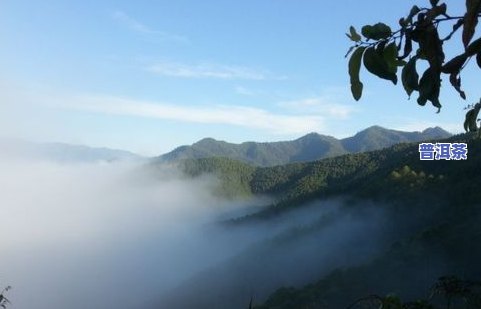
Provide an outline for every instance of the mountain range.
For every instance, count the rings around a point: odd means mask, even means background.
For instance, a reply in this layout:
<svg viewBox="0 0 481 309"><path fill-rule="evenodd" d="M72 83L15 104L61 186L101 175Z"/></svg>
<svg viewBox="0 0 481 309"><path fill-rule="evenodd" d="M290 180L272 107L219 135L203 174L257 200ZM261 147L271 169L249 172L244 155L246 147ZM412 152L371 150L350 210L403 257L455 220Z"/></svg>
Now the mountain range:
<svg viewBox="0 0 481 309"><path fill-rule="evenodd" d="M187 280L176 290L171 299L163 299L161 308L248 308L249 299L255 295L253 309L327 308L341 309L350 308L481 308L481 247L473 244L481 243L481 192L479 188L481 173L481 140L473 134L463 134L435 141L453 143L466 143L469 154L468 160L420 160L417 142L402 143L374 151L354 153L314 161L267 167L256 167L233 159L217 157L183 160L179 165L188 176L197 177L204 174L215 175L220 179L218 192L230 196L270 196L269 204L255 212L223 222L228 231L250 229L264 231L265 227L282 222L295 222L303 210L311 218L317 218L316 211L326 212L310 223L300 223L294 227L250 247L238 255ZM433 287L466 287L466 306L445 306L449 290L426 299ZM335 249L346 240L346 236L355 238L367 235L366 239L348 240L340 252ZM330 202L343 200L341 207L329 211ZM367 303L373 299L368 295L375 295L376 304ZM335 263L352 259L353 264ZM381 239L383 244L375 248L375 243ZM303 282L297 275L307 274ZM365 301L356 306L352 305L357 300ZM379 222L379 230L371 228ZM348 221L339 222L345 215ZM363 227L356 231L358 223Z"/></svg>
<svg viewBox="0 0 481 309"><path fill-rule="evenodd" d="M372 126L350 137L342 139L316 133L311 133L291 141L269 142L262 143L254 142L246 142L239 144L230 143L209 138L202 139L190 146L181 146L166 154L159 156L156 160L168 162L189 159L196 159L214 157L224 157L237 160L257 166L272 166L298 162L306 162L345 154L376 150L388 147L399 143L448 138L451 134L439 127L429 128L421 132L407 132L388 129L378 126Z"/></svg>
<svg viewBox="0 0 481 309"><path fill-rule="evenodd" d="M266 309L317 308L346 308L355 301L374 294L381 302L397 303L391 308L401 308L400 299L408 301L402 308L441 308L442 297L426 300L426 295L433 283L461 284L475 282L481 278L481 245L481 216L481 156L481 140L472 134L453 136L439 127L427 129L421 132L402 132L375 126L362 131L351 137L342 139L312 133L295 140L282 142L233 144L205 138L191 146L182 146L167 154L153 159L150 163L181 160L178 166L188 176L193 178L205 174L218 176L216 192L227 197L268 198L265 205L250 212L221 221L216 232L249 233L265 233L271 225L280 231L257 241L239 253L187 279L172 291L169 297L161 297L158 308L248 308ZM43 154L47 158L66 161L107 161L139 157L125 151L61 144L20 143L7 149L23 149L22 153ZM469 160L419 161L418 143L422 140L467 143ZM481 308L481 293L468 295L473 304L470 308ZM282 222L294 222L284 229L279 228ZM0 140L0 155L4 154L3 144ZM331 209L330 202L342 201ZM308 216L311 221L295 221ZM284 165L279 162L294 163Z"/></svg>
<svg viewBox="0 0 481 309"><path fill-rule="evenodd" d="M80 163L107 162L131 160L139 160L143 157L128 151L100 147L93 147L62 143L38 143L14 139L0 139L0 156L21 159L32 159L46 161L69 163Z"/></svg>
<svg viewBox="0 0 481 309"><path fill-rule="evenodd" d="M381 149L400 143L439 139L450 137L450 133L439 127L429 128L421 132L407 132L388 129L378 126L372 126L350 137L342 139L316 133L311 133L291 141L267 142L246 142L239 144L216 140L212 138L205 138L189 146L180 146L172 151L154 158L154 162L170 162L188 159L196 159L218 157L233 159L256 166L273 166L298 162L307 162L352 153L356 153ZM128 151L122 150L61 143L37 143L13 139L0 139L0 155L18 158L36 159L59 162L106 162L143 159L143 157Z"/></svg>

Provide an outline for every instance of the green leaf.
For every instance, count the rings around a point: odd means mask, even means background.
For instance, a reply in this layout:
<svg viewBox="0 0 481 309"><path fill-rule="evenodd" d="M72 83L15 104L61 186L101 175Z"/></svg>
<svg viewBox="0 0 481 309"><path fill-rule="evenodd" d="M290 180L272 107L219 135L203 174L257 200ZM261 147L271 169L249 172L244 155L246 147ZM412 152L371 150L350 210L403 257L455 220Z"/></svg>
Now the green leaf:
<svg viewBox="0 0 481 309"><path fill-rule="evenodd" d="M392 42L384 48L383 53L383 57L387 64L390 72L396 74L397 72L398 65L398 61L397 56L398 58L398 52L396 44Z"/></svg>
<svg viewBox="0 0 481 309"><path fill-rule="evenodd" d="M368 39L379 40L385 39L392 35L392 33L391 28L387 25L383 23L378 23L374 25L366 25L362 27L361 31L362 35Z"/></svg>
<svg viewBox="0 0 481 309"><path fill-rule="evenodd" d="M464 16L464 24L462 36L462 40L466 49L474 34L476 26L478 22L478 18L479 10L481 6L481 0L466 0L466 13Z"/></svg>
<svg viewBox="0 0 481 309"><path fill-rule="evenodd" d="M418 105L425 105L428 100L436 107L441 108L441 105L439 101L440 87L440 75L435 73L433 69L430 66L423 74L419 82L419 92Z"/></svg>
<svg viewBox="0 0 481 309"><path fill-rule="evenodd" d="M386 40L381 40L376 46L376 48L375 46L376 52L377 52L382 55L383 52L386 45L388 41Z"/></svg>
<svg viewBox="0 0 481 309"><path fill-rule="evenodd" d="M351 91L354 98L357 102L362 96L363 85L359 77L362 56L366 48L364 47L358 47L353 53L350 59L348 64L350 79L351 87Z"/></svg>
<svg viewBox="0 0 481 309"><path fill-rule="evenodd" d="M433 6L433 8L427 11L426 17L432 20L441 15L445 15L447 10L447 5L444 3L438 6Z"/></svg>
<svg viewBox="0 0 481 309"><path fill-rule="evenodd" d="M464 53L455 57L446 63L441 67L441 71L446 74L459 73L462 67L466 61L468 57L466 53Z"/></svg>
<svg viewBox="0 0 481 309"><path fill-rule="evenodd" d="M464 129L468 132L475 132L478 130L477 125L477 118L481 107L481 103L477 103L472 109L467 112L465 116Z"/></svg>
<svg viewBox="0 0 481 309"><path fill-rule="evenodd" d="M481 52L481 38L478 38L470 44L469 45L467 48L466 52L469 57L475 55L480 52Z"/></svg>
<svg viewBox="0 0 481 309"><path fill-rule="evenodd" d="M406 19L406 23L412 23L412 20L414 16L420 12L420 8L418 6L414 5L411 9L409 14L407 18Z"/></svg>
<svg viewBox="0 0 481 309"><path fill-rule="evenodd" d="M450 74L450 82L451 84L460 95L462 99L466 100L466 96L464 91L461 88L461 77L459 76L459 72L455 72Z"/></svg>
<svg viewBox="0 0 481 309"><path fill-rule="evenodd" d="M366 25L361 28L361 32L364 37L369 40L369 39L373 38L371 36L372 30L372 26L370 25Z"/></svg>
<svg viewBox="0 0 481 309"><path fill-rule="evenodd" d="M357 32L355 28L352 26L350 26L350 34L346 34L352 41L357 42L361 41L362 38L361 37Z"/></svg>
<svg viewBox="0 0 481 309"><path fill-rule="evenodd" d="M417 58L413 56L403 68L402 73L402 83L405 90L409 97L411 95L414 90L419 90L419 76L416 70L416 64Z"/></svg>
<svg viewBox="0 0 481 309"><path fill-rule="evenodd" d="M420 96L419 96L417 100L417 103L422 106L424 106L427 102L427 98Z"/></svg>
<svg viewBox="0 0 481 309"><path fill-rule="evenodd" d="M378 23L373 26L373 31L371 34L373 37L373 39L378 39L376 40L385 39L392 35L392 33L391 28L387 25L383 23Z"/></svg>
<svg viewBox="0 0 481 309"><path fill-rule="evenodd" d="M432 68L436 70L440 70L445 58L443 50L443 44L439 37L439 34L437 29L432 23L418 30L418 39L420 54L420 56L427 60Z"/></svg>
<svg viewBox="0 0 481 309"><path fill-rule="evenodd" d="M383 54L381 54L374 49L374 47L370 47L366 49L363 57L363 61L364 65L369 72L383 79L389 80L396 84L397 84L397 75L391 71L390 67L388 63L383 56Z"/></svg>

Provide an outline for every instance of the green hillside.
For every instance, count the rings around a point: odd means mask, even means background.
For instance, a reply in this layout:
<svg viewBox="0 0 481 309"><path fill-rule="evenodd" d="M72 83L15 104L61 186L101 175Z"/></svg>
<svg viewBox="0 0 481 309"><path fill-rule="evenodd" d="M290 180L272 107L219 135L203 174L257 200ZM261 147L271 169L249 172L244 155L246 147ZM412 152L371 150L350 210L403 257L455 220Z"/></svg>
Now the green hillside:
<svg viewBox="0 0 481 309"><path fill-rule="evenodd" d="M232 159L215 157L196 160L185 160L182 166L189 175L195 176L205 173L215 174L223 180L223 186L228 187L231 192L241 192L245 195L258 194L268 194L275 197L277 202L267 212L292 207L297 207L312 199L325 197L348 192L353 196L385 199L392 198L401 194L414 198L427 190L431 196L435 193L445 195L454 190L443 191L439 189L444 184L448 184L457 190L455 194L449 195L450 198L461 198L477 200L478 196L471 178L478 178L478 158L474 155L480 146L478 140L473 140L464 134L447 139L447 141L463 141L468 143L470 154L469 160L463 161L419 161L418 143L400 144L384 149L375 151L344 155L306 163L298 163L269 167L255 167ZM471 194L457 194L457 192L468 192Z"/></svg>
<svg viewBox="0 0 481 309"><path fill-rule="evenodd" d="M205 174L211 174L216 176L220 182L215 193L218 195L231 198L248 196L252 196L252 190L250 186L254 173L255 167L249 165L236 160L220 157L210 157L212 158L192 159L183 160L179 163L182 170L187 176L196 177Z"/></svg>
<svg viewBox="0 0 481 309"><path fill-rule="evenodd" d="M366 261L363 247L366 240L351 245L347 250L351 256L358 252L360 261L359 265L334 268L306 285L286 286L277 286L269 297L261 296L256 302L258 309L317 308L344 308L357 299L374 294L384 296L394 293L406 301L428 298L431 285L441 276L454 275L465 280L479 280L481 276L481 205L481 192L479 186L481 179L481 140L473 139L471 135L460 135L449 138L445 141L467 142L469 151L467 161L419 161L418 143L396 145L385 149L369 152L345 155L307 163L300 163L271 167L254 167L234 160L214 158L187 161L186 170L193 176L209 173L218 175L223 180L230 193L237 192L244 194L270 194L276 201L260 212L226 222L229 228L246 227L253 222L257 224L270 224L281 215L288 218L291 210L301 209L314 201L320 201L341 197L345 200L342 212L330 214L313 225L301 226L266 243L260 243L223 266L207 272L206 276L215 282L221 282L215 291L197 290L199 285L187 285L184 288L194 300L199 294L220 293L227 299L238 297L237 291L253 285L252 281L260 279L253 274L265 272L272 275L279 271L272 268L278 258L299 244L312 242L323 237L322 231L343 214L360 211L372 204L386 214L389 224L383 228L383 234L391 234L388 246L380 250ZM236 279L235 283L227 284L222 272L229 273L227 269L235 269L236 276L244 280ZM423 308L443 308L444 300L442 295L430 301L436 307L418 307ZM259 281L259 291L268 289ZM200 275L196 282L201 282L207 278ZM455 308L480 308L461 305ZM299 269L305 269L304 265L299 265ZM311 273L319 273L313 268ZM338 259L347 258L339 255Z"/></svg>
<svg viewBox="0 0 481 309"><path fill-rule="evenodd" d="M412 231L410 236L394 242L388 250L369 262L357 267L337 269L315 283L299 288L281 288L271 295L264 304L255 308L325 308L317 305L321 303L329 304L333 308L345 308L355 300L374 293L383 296L393 292L407 301L427 297L436 278L442 275L454 275L467 280L479 280L481 276L481 223L481 192L478 187L481 182L481 159L477 154L481 153L481 141L461 136L454 140L467 142L470 155L467 161L420 161L418 157L417 145L405 145L367 154L357 155L357 161L366 167L350 173L341 181L337 181L335 176L331 178L332 174L323 179L332 179L329 186L319 185L308 194L299 194L300 198L307 199L324 194L334 194L348 191L359 199L390 201L392 214L406 214L410 220L423 222L419 228ZM440 305L446 300L439 297L430 301L438 308L446 308ZM468 307L458 300L458 308L479 308L480 302ZM393 222L394 227L401 229L407 222ZM292 207L298 204L286 202L286 207ZM299 188L294 193L303 192ZM309 177L304 177L303 184Z"/></svg>

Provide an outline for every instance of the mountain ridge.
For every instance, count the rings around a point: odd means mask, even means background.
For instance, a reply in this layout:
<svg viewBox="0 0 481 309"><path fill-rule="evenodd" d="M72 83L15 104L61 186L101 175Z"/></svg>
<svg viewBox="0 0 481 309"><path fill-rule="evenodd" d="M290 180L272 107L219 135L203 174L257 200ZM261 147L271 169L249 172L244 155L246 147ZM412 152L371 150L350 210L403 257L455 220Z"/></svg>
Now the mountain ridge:
<svg viewBox="0 0 481 309"><path fill-rule="evenodd" d="M380 126L371 126L350 137L339 139L332 136L312 132L293 140L270 142L256 142L250 141L237 144L205 137L191 145L180 146L165 154L159 156L154 160L161 161L177 161L187 159L196 159L212 157L225 157L258 166L272 166L298 162L306 162L346 154L382 149L398 143L424 141L438 138L443 139L453 135L439 127L428 128L422 131L409 132L384 128Z"/></svg>
<svg viewBox="0 0 481 309"><path fill-rule="evenodd" d="M311 214L314 207L325 210L331 200L342 199L344 203L340 212L334 212L314 224L300 224L283 235L258 244L219 267L211 268L185 282L178 290L169 308L213 308L222 299L222 308L245 308L251 294L242 292L254 289L258 298L253 308L265 309L319 308L319 302L334 308L346 308L356 300L369 295L397 295L407 300L422 299L436 279L446 275L476 280L481 273L479 261L481 250L472 243L479 243L481 235L479 223L481 194L479 190L480 176L480 157L475 155L481 151L481 141L472 134L460 134L438 142L465 142L472 157L467 160L420 161L417 143L402 143L383 149L346 155L310 162L271 167L253 167L245 163L226 158L208 158L183 161L180 166L187 175L196 177L205 174L214 174L230 195L250 193L255 196L267 195L273 198L272 202L254 213L224 221L224 227L231 229L267 225L294 215L303 208ZM363 223L387 219L382 232L374 235L393 236L369 258L355 265L334 266L327 271L317 273L303 283L282 278L275 288L266 287L276 275L256 276L269 270L278 258L286 257L295 264L280 264L283 269L273 270L283 274L293 269L295 273L307 265L299 259L307 257L304 253L293 258L288 255L297 252L295 245L314 242L313 247L323 242L330 219L347 214L361 214ZM369 237L367 242L350 243L347 248L354 248L356 256L360 247L369 247L376 237ZM308 273L314 273L322 258L315 257ZM336 233L329 237L335 244L343 241L336 226ZM354 222L349 215L349 226ZM309 249L310 256L317 251Z"/></svg>
<svg viewBox="0 0 481 309"><path fill-rule="evenodd" d="M46 142L42 143L26 141L17 139L0 139L0 155L13 158L30 159L69 163L105 162L122 161L127 160L131 161L142 160L143 157L129 151L104 147L93 147L89 146L57 142Z"/></svg>

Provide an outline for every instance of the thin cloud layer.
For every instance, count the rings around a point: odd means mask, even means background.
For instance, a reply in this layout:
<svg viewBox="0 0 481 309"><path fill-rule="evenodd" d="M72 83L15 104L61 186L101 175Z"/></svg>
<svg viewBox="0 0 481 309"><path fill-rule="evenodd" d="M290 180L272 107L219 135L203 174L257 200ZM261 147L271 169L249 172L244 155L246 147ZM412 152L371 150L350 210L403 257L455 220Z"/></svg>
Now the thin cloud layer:
<svg viewBox="0 0 481 309"><path fill-rule="evenodd" d="M207 78L233 80L239 79L240 80L282 80L287 78L283 76L277 76L264 70L257 69L241 66L208 63L190 64L186 64L174 62L162 62L151 65L146 69L149 71L164 76L183 78Z"/></svg>
<svg viewBox="0 0 481 309"><path fill-rule="evenodd" d="M257 92L249 89L243 86L236 86L234 89L235 93L240 95L247 96L253 96L257 94Z"/></svg>
<svg viewBox="0 0 481 309"><path fill-rule="evenodd" d="M124 12L119 10L117 10L112 14L112 18L120 23L132 31L144 35L148 35L164 41L175 41L183 43L187 43L189 41L186 37L179 35L153 29L141 22L135 19Z"/></svg>
<svg viewBox="0 0 481 309"><path fill-rule="evenodd" d="M61 105L66 108L109 114L153 118L203 124L214 124L238 126L247 128L264 130L272 134L301 134L316 131L321 131L324 127L324 117L313 115L298 115L278 114L262 109L243 106L222 105L202 106L195 106L175 105L166 103L142 101L115 97L101 96L81 96L63 102L72 102L68 105Z"/></svg>
<svg viewBox="0 0 481 309"><path fill-rule="evenodd" d="M280 107L295 111L302 112L316 113L324 115L331 118L340 119L347 119L354 113L359 110L355 106L337 103L331 100L327 99L323 97L312 97L308 98L282 102L278 104Z"/></svg>

